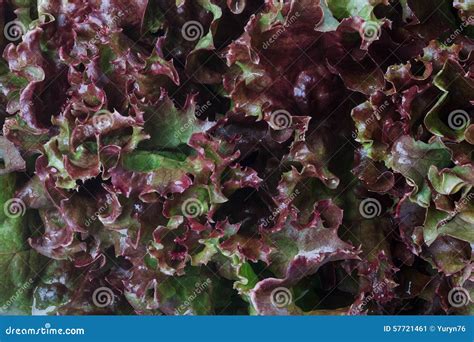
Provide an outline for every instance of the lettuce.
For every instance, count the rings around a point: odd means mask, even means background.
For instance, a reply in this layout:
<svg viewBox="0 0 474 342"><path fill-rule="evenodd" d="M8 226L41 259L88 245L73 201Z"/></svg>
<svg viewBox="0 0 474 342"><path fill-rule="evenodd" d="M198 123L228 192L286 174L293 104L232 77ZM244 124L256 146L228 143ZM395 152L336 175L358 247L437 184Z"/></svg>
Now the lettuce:
<svg viewBox="0 0 474 342"><path fill-rule="evenodd" d="M1 2L0 77L0 118L3 129L0 139L0 210L0 309L2 314L135 314L172 315L473 314L472 248L474 241L473 107L474 103L472 6L462 1L438 0L339 0L245 1L197 0L109 1L107 5L74 0Z"/></svg>

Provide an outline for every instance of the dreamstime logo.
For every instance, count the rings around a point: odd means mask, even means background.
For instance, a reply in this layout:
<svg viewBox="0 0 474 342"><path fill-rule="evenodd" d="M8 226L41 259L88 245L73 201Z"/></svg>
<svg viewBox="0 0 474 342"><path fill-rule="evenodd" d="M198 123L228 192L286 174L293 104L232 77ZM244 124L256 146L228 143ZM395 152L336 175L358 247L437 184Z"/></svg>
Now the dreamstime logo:
<svg viewBox="0 0 474 342"><path fill-rule="evenodd" d="M293 300L292 294L290 290L284 287L278 287L271 291L270 300L273 306L277 308L283 308L291 304Z"/></svg>
<svg viewBox="0 0 474 342"><path fill-rule="evenodd" d="M457 29L445 40L444 45L448 45L452 43L467 27L473 24L474 24L474 16L471 16L461 23L461 26Z"/></svg>
<svg viewBox="0 0 474 342"><path fill-rule="evenodd" d="M183 202L183 203L181 207L182 212L185 217L190 218L195 218L199 216L203 213L204 209L202 202L195 198L190 198Z"/></svg>
<svg viewBox="0 0 474 342"><path fill-rule="evenodd" d="M376 295L383 293L383 290L388 286L389 282L390 281L386 279L381 282L377 282L373 288L373 292L366 297L365 297L361 304L358 305L359 309L363 309L365 307L374 299Z"/></svg>
<svg viewBox="0 0 474 342"><path fill-rule="evenodd" d="M445 225L459 213L463 210L466 206L474 197L474 193L469 193L467 196L457 203L456 202L455 210L451 211L448 216L448 217L443 220L440 222L440 226L441 226Z"/></svg>
<svg viewBox="0 0 474 342"><path fill-rule="evenodd" d="M470 121L470 119L469 115L466 111L462 110L456 110L452 112L451 112L448 117L448 124L451 129L456 130L460 130L465 128L469 125Z"/></svg>
<svg viewBox="0 0 474 342"><path fill-rule="evenodd" d="M197 105L195 111L195 115L194 115L183 125L174 133L175 137L178 138L183 134L188 131L191 127L198 119L201 115L209 109L212 105L211 101L208 100L205 104L201 106Z"/></svg>
<svg viewBox="0 0 474 342"><path fill-rule="evenodd" d="M86 219L85 223L86 227L89 227L102 213L106 211L112 202L112 198L111 196L107 196L107 200L105 201L105 205L101 206L93 215Z"/></svg>
<svg viewBox="0 0 474 342"><path fill-rule="evenodd" d="M64 328L66 329L58 328L53 328L50 322L46 322L43 327L36 328L32 327L26 328L17 328L10 326L5 329L5 334L8 335L66 335L85 335L85 329L81 328Z"/></svg>
<svg viewBox="0 0 474 342"><path fill-rule="evenodd" d="M14 198L7 200L4 204L4 213L7 217L12 218L17 218L24 215L26 211L26 206L24 202L20 199L16 198Z"/></svg>
<svg viewBox="0 0 474 342"><path fill-rule="evenodd" d="M9 307L25 292L29 289L30 289L34 282L35 281L31 278L26 282L19 288L17 290L13 296L6 302L4 304L1 308L1 311L4 312L6 311L8 307Z"/></svg>
<svg viewBox="0 0 474 342"><path fill-rule="evenodd" d="M362 200L359 206L359 211L362 217L369 219L375 218L381 214L382 208L380 202L376 199L372 198L369 198Z"/></svg>
<svg viewBox="0 0 474 342"><path fill-rule="evenodd" d="M103 308L112 305L114 301L114 294L113 292L110 288L106 287L99 287L93 292L92 299L94 305L100 308Z"/></svg>
<svg viewBox="0 0 474 342"><path fill-rule="evenodd" d="M451 306L457 308L459 308L467 305L471 300L469 293L465 288L461 287L454 287L449 291L448 296L448 301Z"/></svg>
<svg viewBox="0 0 474 342"><path fill-rule="evenodd" d="M94 115L92 119L93 125L97 130L102 131L112 127L114 124L114 119L112 113L111 113L107 110L101 110L94 114Z"/></svg>
<svg viewBox="0 0 474 342"><path fill-rule="evenodd" d="M186 299L175 311L175 315L179 315L186 314L186 313L189 309L192 303L198 296L199 295L205 291L205 290L212 282L210 278L207 278L205 282L199 283L199 282L195 284L195 287L192 293Z"/></svg>
<svg viewBox="0 0 474 342"><path fill-rule="evenodd" d="M300 12L295 12L295 14L290 17L284 24L281 28L276 31L268 40L263 43L263 49L267 50L270 46L272 44L292 25L296 22L298 17L300 16Z"/></svg>
<svg viewBox="0 0 474 342"><path fill-rule="evenodd" d="M282 202L278 207L273 210L270 216L264 219L262 224L265 227L269 226L270 222L273 222L275 219L283 210L288 208L293 200L301 193L298 189L294 189L296 190ZM291 209L292 207L295 211L299 212L298 208L292 204Z"/></svg>
<svg viewBox="0 0 474 342"><path fill-rule="evenodd" d="M122 11L118 11L116 15L112 17L108 26L106 27L108 28L115 27L119 24L119 20L127 14ZM95 36L91 39L90 43L93 44L100 42L101 38L101 34L100 34L102 30L100 30L96 32ZM127 9L126 12L128 12Z"/></svg>
<svg viewBox="0 0 474 342"><path fill-rule="evenodd" d="M376 22L372 21L366 21L361 27L359 31L360 34L362 38L366 41L371 42L376 40L380 38L381 33L381 29L379 25Z"/></svg>
<svg viewBox="0 0 474 342"><path fill-rule="evenodd" d="M269 123L271 127L275 130L283 130L290 127L292 123L292 117L290 113L288 111L280 109L273 112L271 115Z"/></svg>
<svg viewBox="0 0 474 342"><path fill-rule="evenodd" d="M14 42L19 40L25 33L26 32L26 28L24 24L22 24L19 20L15 20L9 22L5 24L4 29L4 35L7 40Z"/></svg>
<svg viewBox="0 0 474 342"><path fill-rule="evenodd" d="M204 102L204 105L196 105L195 113L195 117L199 117L198 118L212 106L212 102L209 100L207 100L205 104Z"/></svg>
<svg viewBox="0 0 474 342"><path fill-rule="evenodd" d="M388 107L390 103L389 103L387 99L382 105L378 106L376 110L370 115L370 117L365 120L364 119L364 123L363 127L366 127L370 125L375 121L378 120ZM353 139L355 139L358 137L358 133L354 131L351 133Z"/></svg>
<svg viewBox="0 0 474 342"><path fill-rule="evenodd" d="M191 42L191 41L195 41L201 39L203 35L204 31L204 29L201 23L197 21L192 20L185 23L181 29L181 33L184 39Z"/></svg>
<svg viewBox="0 0 474 342"><path fill-rule="evenodd" d="M382 105L378 106L376 110L374 112L369 118L364 121L366 125L368 125L372 124L375 120L379 119L382 113L386 110L389 105L389 103L387 99Z"/></svg>

